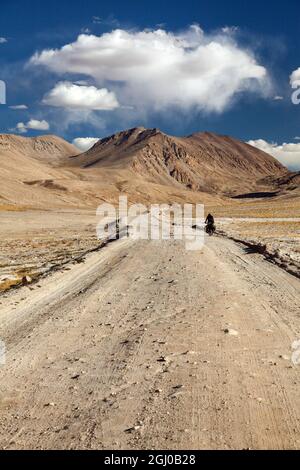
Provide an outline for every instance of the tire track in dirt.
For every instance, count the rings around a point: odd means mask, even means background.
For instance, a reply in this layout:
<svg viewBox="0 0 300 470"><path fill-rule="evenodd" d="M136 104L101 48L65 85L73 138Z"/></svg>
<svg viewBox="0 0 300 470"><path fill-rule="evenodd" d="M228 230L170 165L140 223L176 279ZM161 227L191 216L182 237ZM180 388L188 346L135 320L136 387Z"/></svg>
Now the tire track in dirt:
<svg viewBox="0 0 300 470"><path fill-rule="evenodd" d="M0 317L0 331L8 346L7 365L0 370L0 448L164 449L207 448L211 449L280 448L292 449L300 447L300 422L299 371L290 360L292 342L300 337L299 312L299 280L269 263L258 253L246 254L241 245L219 237L209 238L202 252L187 252L182 242L119 241L96 253L87 256L85 263L73 267L67 272L57 272L45 279L32 292L25 287L2 298Z"/></svg>

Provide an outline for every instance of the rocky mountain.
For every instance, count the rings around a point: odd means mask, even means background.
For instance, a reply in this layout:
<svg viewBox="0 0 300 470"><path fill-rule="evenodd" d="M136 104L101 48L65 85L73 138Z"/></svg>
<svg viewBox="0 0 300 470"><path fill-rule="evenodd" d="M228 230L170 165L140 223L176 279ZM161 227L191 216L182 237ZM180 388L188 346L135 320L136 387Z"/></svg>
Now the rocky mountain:
<svg viewBox="0 0 300 470"><path fill-rule="evenodd" d="M293 175L273 157L255 148L235 139L210 133L199 133L180 138L167 135L156 129L135 128L121 132L100 140L87 152L80 154L77 148L57 136L45 136L32 138L10 135L0 135L0 207L4 208L8 206L44 208L75 206L80 207L95 207L101 202L106 201L117 202L120 193L126 193L131 201L146 203L199 202L207 204L226 204L229 198L244 196L250 193L269 195L278 190L287 192L286 188L292 184Z"/></svg>
<svg viewBox="0 0 300 470"><path fill-rule="evenodd" d="M190 136L181 138L169 136L156 129L134 128L111 136L101 140L89 151L70 159L70 165L84 169L103 169L128 170L133 174L141 176L150 182L165 185L171 185L196 192L198 191L213 194L220 194L232 196L237 194L264 188L266 184L262 181L269 176L281 177L288 173L286 168L281 165L275 158L247 144L232 138L209 133L197 133Z"/></svg>
<svg viewBox="0 0 300 470"><path fill-rule="evenodd" d="M80 154L78 149L74 146L60 137L52 135L48 135L32 138L14 135L2 134L0 137L0 156L4 154L7 155L19 155L20 158L33 159L46 163L51 166L58 166L67 161L68 157Z"/></svg>
<svg viewBox="0 0 300 470"><path fill-rule="evenodd" d="M55 136L45 136L34 138L30 138L6 134L0 136L0 206L3 207L12 204L18 207L22 206L47 207L53 205L63 205L63 200L62 196L65 191L64 182L70 178L67 172L58 167L66 162L70 156L78 154L78 150L72 145L60 138Z"/></svg>

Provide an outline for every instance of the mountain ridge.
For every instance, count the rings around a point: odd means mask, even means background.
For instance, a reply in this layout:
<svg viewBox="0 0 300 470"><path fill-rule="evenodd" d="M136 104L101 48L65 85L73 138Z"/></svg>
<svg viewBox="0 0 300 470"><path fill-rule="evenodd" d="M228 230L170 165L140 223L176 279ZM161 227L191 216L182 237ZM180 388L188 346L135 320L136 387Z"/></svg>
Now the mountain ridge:
<svg viewBox="0 0 300 470"><path fill-rule="evenodd" d="M126 169L145 178L151 182L158 182L162 184L171 184L182 186L186 189L217 194L234 195L238 193L253 190L264 179L269 176L281 177L289 171L273 157L243 142L228 136L222 136L209 132L199 132L186 137L169 136L156 128L148 129L137 127L120 132L100 140L88 151L69 159L70 166L84 169L99 168L111 168Z"/></svg>
<svg viewBox="0 0 300 470"><path fill-rule="evenodd" d="M112 135L99 140L89 151L82 153L71 144L56 136L48 135L32 138L7 134L0 135L0 206L4 207L8 204L37 208L62 207L95 207L102 201L117 203L120 194L127 194L131 202L154 203L180 203L227 204L240 194L246 197L248 193L268 194L278 190L289 195L297 195L298 191L287 191L292 174L271 156L229 136L220 136L210 132L195 133L186 137L177 137L168 135L155 128L136 127Z"/></svg>
<svg viewBox="0 0 300 470"><path fill-rule="evenodd" d="M41 162L43 161L52 166L59 165L63 163L68 158L74 155L78 155L80 152L75 146L58 136L49 134L50 135L43 135L35 137L29 137L10 134L0 134L0 154L4 151L10 151L17 152L21 154L23 153L27 158L35 159Z"/></svg>

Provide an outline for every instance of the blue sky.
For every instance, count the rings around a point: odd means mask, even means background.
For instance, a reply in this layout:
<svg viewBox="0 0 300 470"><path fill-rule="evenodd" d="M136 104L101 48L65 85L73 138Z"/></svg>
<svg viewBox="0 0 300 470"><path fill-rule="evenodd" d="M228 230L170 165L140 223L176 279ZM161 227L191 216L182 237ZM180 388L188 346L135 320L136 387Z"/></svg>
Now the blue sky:
<svg viewBox="0 0 300 470"><path fill-rule="evenodd" d="M63 0L49 2L46 9L39 0L2 0L0 22L0 80L5 80L7 87L7 105L0 105L0 133L18 132L29 137L43 133L55 133L71 141L79 137L102 137L124 128L137 126L156 127L173 135L186 135L196 131L205 130L231 135L246 141L259 139L265 143L291 144L292 157L280 146L269 148L281 159L287 158L290 166L296 167L300 154L300 143L295 137L300 136L300 106L295 106L291 100L290 75L300 67L299 1L294 0L269 2L237 0L186 1L178 3L169 0L135 1L104 1L87 0L74 2ZM58 53L50 57L41 54L49 49ZM28 109L10 109L25 104ZM67 45L74 50L70 52L61 49ZM80 34L86 38L81 41L77 40ZM120 35L113 34L116 29L121 31Z"/></svg>

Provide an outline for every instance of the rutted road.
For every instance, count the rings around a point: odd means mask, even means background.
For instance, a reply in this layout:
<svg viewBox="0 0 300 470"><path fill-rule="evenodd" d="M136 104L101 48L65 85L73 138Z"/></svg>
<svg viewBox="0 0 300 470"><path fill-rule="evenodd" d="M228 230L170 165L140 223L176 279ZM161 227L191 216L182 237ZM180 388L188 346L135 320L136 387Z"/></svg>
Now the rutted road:
<svg viewBox="0 0 300 470"><path fill-rule="evenodd" d="M23 288L0 297L0 338L5 341L7 349L6 365L0 368L0 448L55 449L71 448L98 449L238 449L300 449L300 368L291 362L291 343L300 338L300 281L264 260L260 255L246 252L242 246L226 239L213 236L200 252L186 251L182 242L118 241L98 252L88 255L85 262L42 279L38 285Z"/></svg>

